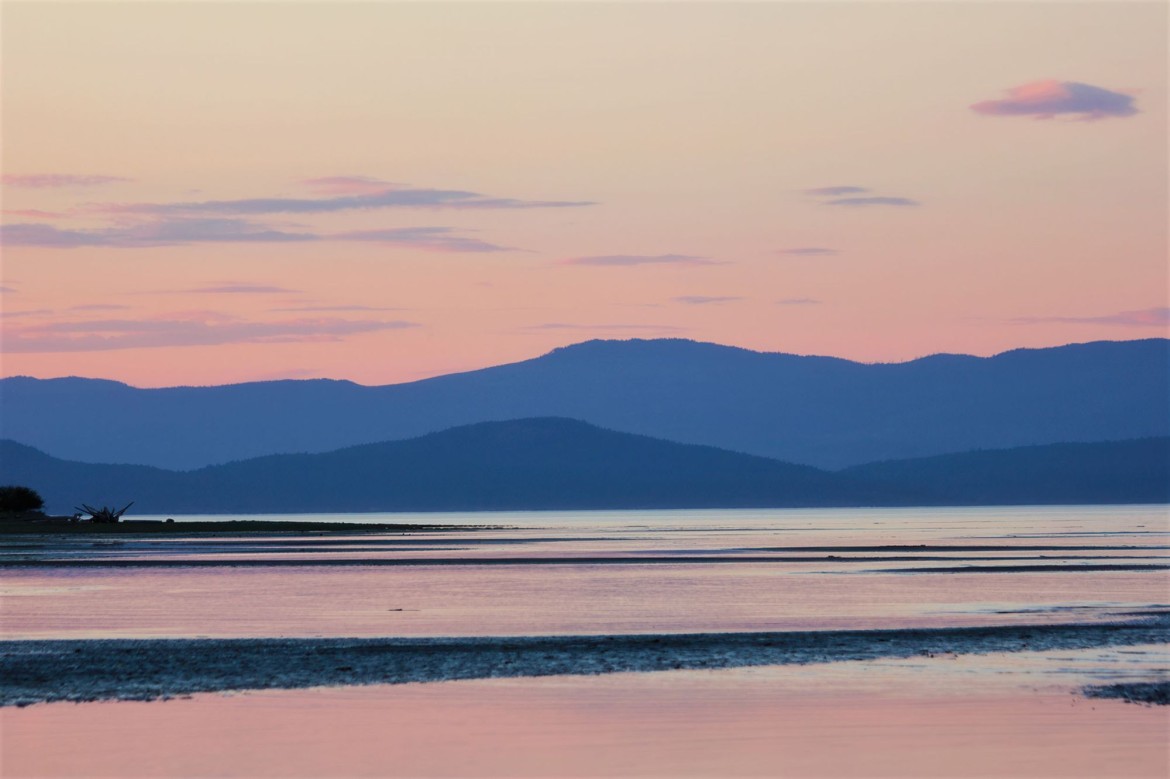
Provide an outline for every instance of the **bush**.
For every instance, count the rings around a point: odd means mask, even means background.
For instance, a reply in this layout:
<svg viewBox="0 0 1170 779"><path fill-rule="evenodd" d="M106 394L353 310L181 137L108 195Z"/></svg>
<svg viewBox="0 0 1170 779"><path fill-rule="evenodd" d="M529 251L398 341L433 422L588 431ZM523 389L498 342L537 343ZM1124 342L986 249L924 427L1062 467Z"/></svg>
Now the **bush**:
<svg viewBox="0 0 1170 779"><path fill-rule="evenodd" d="M0 513L20 513L41 510L44 506L44 501L38 493L30 488L22 486L2 486L0 490Z"/></svg>

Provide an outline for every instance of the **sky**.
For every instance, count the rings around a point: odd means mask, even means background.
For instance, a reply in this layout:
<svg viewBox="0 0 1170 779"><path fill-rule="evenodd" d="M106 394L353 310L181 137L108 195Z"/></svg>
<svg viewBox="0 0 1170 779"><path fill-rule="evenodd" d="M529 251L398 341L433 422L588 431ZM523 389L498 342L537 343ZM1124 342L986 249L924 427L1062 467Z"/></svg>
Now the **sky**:
<svg viewBox="0 0 1170 779"><path fill-rule="evenodd" d="M535 357L556 347L595 338L688 338L762 350L892 363L941 352L989 355L1015 348L1167 336L1170 320L1167 260L1167 5L1163 3L1061 2L489 2L5 2L0 13L0 326L0 375L100 377L146 387L325 377L375 384L396 383Z"/></svg>

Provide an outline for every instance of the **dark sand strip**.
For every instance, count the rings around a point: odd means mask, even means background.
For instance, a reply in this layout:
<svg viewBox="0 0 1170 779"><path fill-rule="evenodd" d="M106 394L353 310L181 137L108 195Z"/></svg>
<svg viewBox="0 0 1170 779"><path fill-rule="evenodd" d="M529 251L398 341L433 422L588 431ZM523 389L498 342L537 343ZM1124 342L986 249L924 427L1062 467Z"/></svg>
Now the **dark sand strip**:
<svg viewBox="0 0 1170 779"><path fill-rule="evenodd" d="M498 557L488 558L465 557L451 558L381 558L213 559L156 558L148 559L95 558L59 559L0 559L0 569L24 568L51 569L70 568L115 568L318 567L493 566L624 565L735 564L766 564L823 563L842 564L938 561L954 562L956 558L917 556L862 557L818 556L813 557L670 555L666 556ZM879 573L992 573L1170 570L1170 564L1138 563L1056 565L1055 564L982 566L922 567L867 571ZM963 560L1001 560L1014 558L996 557L964 557ZM1119 559L1114 557L1094 557L1088 559ZM1053 559L1075 559L1072 555Z"/></svg>
<svg viewBox="0 0 1170 779"><path fill-rule="evenodd" d="M1085 649L1106 646L1166 643L1170 638L1170 621L1164 615L1111 624L1070 624L931 629L646 635L445 638L433 639L188 639L0 641L0 704L21 706L38 702L113 699L149 700L200 692L439 681L443 680L737 667L951 654Z"/></svg>
<svg viewBox="0 0 1170 779"><path fill-rule="evenodd" d="M1114 698L1123 700L1127 702L1154 705L1170 705L1170 681L1143 683L1122 683L1107 685L1084 687L1083 692L1087 697L1100 698Z"/></svg>

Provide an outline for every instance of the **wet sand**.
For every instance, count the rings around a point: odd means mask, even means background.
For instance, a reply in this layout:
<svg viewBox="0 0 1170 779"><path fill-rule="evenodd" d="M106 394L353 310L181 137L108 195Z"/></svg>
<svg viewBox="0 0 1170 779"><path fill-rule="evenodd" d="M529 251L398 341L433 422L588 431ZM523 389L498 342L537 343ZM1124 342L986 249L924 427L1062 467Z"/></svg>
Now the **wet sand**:
<svg viewBox="0 0 1170 779"><path fill-rule="evenodd" d="M1155 613L1112 624L1051 624L939 629L644 635L561 636L400 639L206 639L0 641L0 675L6 681L0 693L0 704L21 706L50 701L150 700L210 691L305 688L318 686L388 684L492 678L644 672L672 669L707 669L867 660L880 658L1059 650L1162 643L1170 641L1170 614Z"/></svg>

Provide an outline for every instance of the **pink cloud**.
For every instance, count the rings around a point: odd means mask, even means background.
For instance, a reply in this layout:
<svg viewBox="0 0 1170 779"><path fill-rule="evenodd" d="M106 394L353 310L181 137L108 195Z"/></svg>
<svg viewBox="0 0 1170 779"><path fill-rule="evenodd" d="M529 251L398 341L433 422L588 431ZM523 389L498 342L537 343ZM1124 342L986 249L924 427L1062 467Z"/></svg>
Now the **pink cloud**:
<svg viewBox="0 0 1170 779"><path fill-rule="evenodd" d="M63 229L51 225L20 223L0 226L0 244L10 246L67 248L96 247L138 248L199 243L277 243L323 241L372 242L430 251L469 252L514 251L512 247L500 246L462 235L450 227L431 226L359 231L331 234L283 231L244 219L214 218L164 219L127 226L96 229Z"/></svg>
<svg viewBox="0 0 1170 779"><path fill-rule="evenodd" d="M591 201L544 201L494 197L468 191L402 187L381 185L375 188L372 181L360 182L353 176L345 182L335 180L328 186L346 189L347 194L323 194L319 197L305 198L278 197L157 203L96 203L87 205L87 210L97 213L227 217L243 217L267 214L312 214L399 208L414 208L459 210L500 209L504 210L583 207L596 204Z"/></svg>
<svg viewBox="0 0 1170 779"><path fill-rule="evenodd" d="M134 180L125 177L98 175L53 174L5 174L0 177L0 183L7 186L33 188L87 187L114 183L129 182Z"/></svg>
<svg viewBox="0 0 1170 779"><path fill-rule="evenodd" d="M1128 117L1138 113L1132 96L1090 85L1076 82L1062 82L1050 79L1032 82L1005 90L1008 96L1004 99L979 102L969 107L977 113L993 116L1030 116L1040 119L1048 119L1060 115L1068 115L1083 120L1094 120L1112 117Z"/></svg>
<svg viewBox="0 0 1170 779"><path fill-rule="evenodd" d="M7 353L44 353L104 351L126 349L220 345L231 343L288 343L341 341L348 335L418 327L417 323L405 321L372 321L323 318L270 321L249 321L212 312L177 312L166 316L134 320L122 319L58 322L22 327L9 327L3 331L0 351Z"/></svg>

